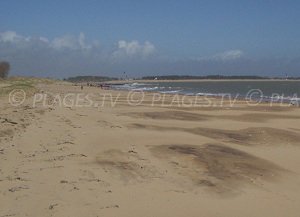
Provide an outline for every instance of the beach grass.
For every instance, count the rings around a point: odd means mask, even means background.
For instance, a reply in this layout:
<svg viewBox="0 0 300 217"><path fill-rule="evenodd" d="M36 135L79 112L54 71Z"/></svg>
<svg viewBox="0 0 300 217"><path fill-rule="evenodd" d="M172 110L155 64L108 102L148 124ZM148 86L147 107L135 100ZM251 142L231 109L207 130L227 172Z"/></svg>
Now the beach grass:
<svg viewBox="0 0 300 217"><path fill-rule="evenodd" d="M49 84L55 81L48 79L33 78L19 77L10 77L12 78L0 80L0 96L4 96L8 95L11 91L16 90L21 90L25 91L26 94L30 94L35 92L37 89L36 85L39 83L45 83Z"/></svg>

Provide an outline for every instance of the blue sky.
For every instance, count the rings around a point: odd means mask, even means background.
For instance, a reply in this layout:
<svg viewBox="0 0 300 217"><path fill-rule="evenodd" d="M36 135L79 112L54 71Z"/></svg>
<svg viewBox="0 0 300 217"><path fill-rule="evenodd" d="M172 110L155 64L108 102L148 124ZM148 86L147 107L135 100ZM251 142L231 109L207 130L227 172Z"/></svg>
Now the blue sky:
<svg viewBox="0 0 300 217"><path fill-rule="evenodd" d="M126 70L130 76L138 76L154 74L191 74L195 75L218 74L234 74L281 75L285 73L296 76L300 75L300 1L243 0L233 1L228 0L218 1L170 1L136 1L56 0L46 1L30 0L26 1L2 0L0 10L0 60L7 60L11 62L12 68L12 74L60 77L82 74L105 75L118 76L121 72Z"/></svg>

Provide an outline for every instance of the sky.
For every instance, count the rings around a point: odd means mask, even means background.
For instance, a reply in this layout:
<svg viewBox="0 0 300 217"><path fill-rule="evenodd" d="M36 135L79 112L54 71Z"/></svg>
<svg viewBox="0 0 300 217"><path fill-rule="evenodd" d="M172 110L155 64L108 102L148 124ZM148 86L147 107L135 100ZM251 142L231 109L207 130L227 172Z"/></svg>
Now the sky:
<svg viewBox="0 0 300 217"><path fill-rule="evenodd" d="M296 0L222 0L218 1L210 0L206 1L196 0L148 0L118 0L42 0L0 0L0 61L9 61L11 65L11 75L18 75L62 78L79 75L101 75L117 77L122 77L124 70L129 77L141 77L147 75L209 75L213 74L236 75L285 76L286 72L290 76L300 76L300 1Z"/></svg>

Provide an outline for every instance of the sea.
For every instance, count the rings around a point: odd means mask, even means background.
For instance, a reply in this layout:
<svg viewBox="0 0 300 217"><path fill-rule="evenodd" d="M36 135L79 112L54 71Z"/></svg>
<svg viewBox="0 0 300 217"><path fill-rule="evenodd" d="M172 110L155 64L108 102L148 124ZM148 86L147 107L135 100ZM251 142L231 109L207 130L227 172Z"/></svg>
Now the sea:
<svg viewBox="0 0 300 217"><path fill-rule="evenodd" d="M300 98L300 80L259 80L255 81L243 80L212 80L198 81L192 80L190 81L166 81L144 82L130 82L119 85L113 85L113 89L135 91L156 92L168 94L196 95L211 96L229 96L240 98L246 98L259 99L263 98L264 100L297 103L299 106Z"/></svg>

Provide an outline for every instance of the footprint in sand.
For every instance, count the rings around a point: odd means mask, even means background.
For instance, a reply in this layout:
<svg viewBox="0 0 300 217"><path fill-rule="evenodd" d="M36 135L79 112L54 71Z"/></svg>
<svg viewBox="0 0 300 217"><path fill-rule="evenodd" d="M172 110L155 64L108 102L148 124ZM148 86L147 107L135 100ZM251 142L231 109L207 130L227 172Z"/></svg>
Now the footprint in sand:
<svg viewBox="0 0 300 217"><path fill-rule="evenodd" d="M96 158L96 163L100 165L105 171L117 177L121 180L126 183L135 182L150 181L152 178L157 177L158 173L154 166L151 165L138 155L136 151L132 150L125 152L118 150L114 149L110 149L100 154Z"/></svg>

